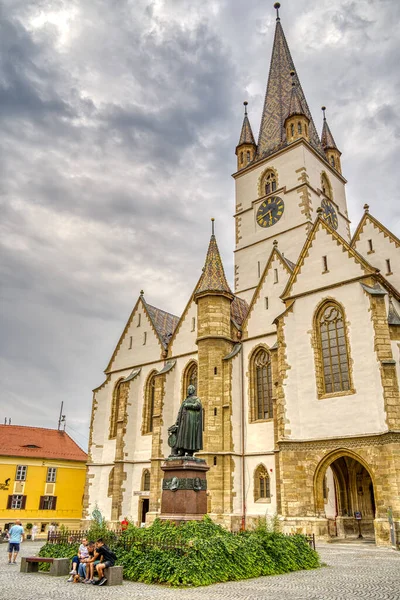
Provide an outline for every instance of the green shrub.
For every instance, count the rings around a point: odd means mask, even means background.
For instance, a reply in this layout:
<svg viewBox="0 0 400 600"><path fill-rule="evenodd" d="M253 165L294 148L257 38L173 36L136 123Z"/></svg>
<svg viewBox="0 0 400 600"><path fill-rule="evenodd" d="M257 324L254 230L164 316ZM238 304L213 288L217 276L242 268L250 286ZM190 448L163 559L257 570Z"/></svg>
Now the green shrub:
<svg viewBox="0 0 400 600"><path fill-rule="evenodd" d="M124 579L149 583L162 583L174 586L200 586L215 583L290 572L295 570L316 568L320 566L318 554L310 548L304 536L297 535L289 537L277 532L275 528L261 522L254 530L235 534L214 523L207 515L201 522L189 522L176 526L172 523L156 520L149 528L137 528L131 525L118 539L111 540L110 544L117 555L117 564L124 566ZM73 556L79 545L46 544L39 554L43 556ZM102 537L107 538L103 532Z"/></svg>

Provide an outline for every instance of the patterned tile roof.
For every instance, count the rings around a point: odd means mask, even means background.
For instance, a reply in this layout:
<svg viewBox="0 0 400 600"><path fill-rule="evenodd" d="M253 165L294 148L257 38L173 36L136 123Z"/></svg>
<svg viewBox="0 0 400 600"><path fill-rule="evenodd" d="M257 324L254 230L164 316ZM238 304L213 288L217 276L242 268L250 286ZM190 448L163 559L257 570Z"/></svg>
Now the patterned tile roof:
<svg viewBox="0 0 400 600"><path fill-rule="evenodd" d="M277 21L268 81L259 135L257 153L257 159L263 158L283 147L287 144L284 122L289 112L292 90L292 80L291 71L296 71L282 27L279 20ZM310 112L305 96L296 73L293 78L296 85L296 92L305 114L310 121L309 126L309 134L310 144L325 158L321 143Z"/></svg>
<svg viewBox="0 0 400 600"><path fill-rule="evenodd" d="M328 124L326 118L324 118L321 138L321 142L324 150L331 149L338 149L336 145L335 141L331 132Z"/></svg>
<svg viewBox="0 0 400 600"><path fill-rule="evenodd" d="M164 348L166 348L173 333L174 332L179 320L179 317L150 305L146 303L146 307L155 328L163 344Z"/></svg>
<svg viewBox="0 0 400 600"><path fill-rule="evenodd" d="M214 233L211 237L202 275L199 281L194 293L197 294L204 292L225 292L232 295L232 293L226 279L223 266L215 236Z"/></svg>
<svg viewBox="0 0 400 600"><path fill-rule="evenodd" d="M289 109L287 118L291 116L298 115L305 115L306 113L304 108L296 85L292 83L291 98L290 96Z"/></svg>
<svg viewBox="0 0 400 600"><path fill-rule="evenodd" d="M241 326L247 315L249 310L249 305L245 300L235 296L231 304L231 317L237 325Z"/></svg>
<svg viewBox="0 0 400 600"><path fill-rule="evenodd" d="M242 128L238 145L239 146L243 144L254 144L255 146L255 141L249 120L247 114L245 114L243 122Z"/></svg>
<svg viewBox="0 0 400 600"><path fill-rule="evenodd" d="M56 459L87 462L87 455L66 432L57 430L27 426L5 425L0 425L0 455L7 456L17 456L27 458L50 459Z"/></svg>

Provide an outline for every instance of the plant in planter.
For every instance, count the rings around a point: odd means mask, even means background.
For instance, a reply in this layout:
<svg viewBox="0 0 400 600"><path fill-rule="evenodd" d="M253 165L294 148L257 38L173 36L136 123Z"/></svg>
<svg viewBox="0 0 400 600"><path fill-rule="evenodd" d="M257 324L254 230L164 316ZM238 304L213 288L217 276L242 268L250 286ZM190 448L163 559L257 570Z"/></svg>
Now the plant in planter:
<svg viewBox="0 0 400 600"><path fill-rule="evenodd" d="M27 523L25 527L25 529L26 529L28 533L27 534L27 539L31 539L31 532L33 525L32 523Z"/></svg>

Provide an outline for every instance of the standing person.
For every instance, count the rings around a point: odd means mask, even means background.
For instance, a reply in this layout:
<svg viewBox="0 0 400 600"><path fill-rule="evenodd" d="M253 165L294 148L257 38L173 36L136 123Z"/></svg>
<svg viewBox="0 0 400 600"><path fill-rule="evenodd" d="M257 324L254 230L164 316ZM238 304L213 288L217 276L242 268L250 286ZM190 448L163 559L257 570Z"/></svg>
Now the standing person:
<svg viewBox="0 0 400 600"><path fill-rule="evenodd" d="M116 556L104 543L103 539L99 538L96 543L97 551L101 555L100 563L96 565L96 569L98 574L99 579L97 583L100 586L106 583L107 579L104 575L104 569L114 566L116 558Z"/></svg>
<svg viewBox="0 0 400 600"><path fill-rule="evenodd" d="M31 537L32 541L35 541L35 538L38 530L38 526L35 524L34 524L31 531Z"/></svg>
<svg viewBox="0 0 400 600"><path fill-rule="evenodd" d="M20 520L16 520L15 524L11 528L9 531L9 542L8 555L9 559L8 564L16 564L16 560L20 549L20 544L24 539L24 531Z"/></svg>
<svg viewBox="0 0 400 600"><path fill-rule="evenodd" d="M129 521L128 521L127 517L123 517L125 518L121 521L121 529L122 531L126 531L129 525Z"/></svg>

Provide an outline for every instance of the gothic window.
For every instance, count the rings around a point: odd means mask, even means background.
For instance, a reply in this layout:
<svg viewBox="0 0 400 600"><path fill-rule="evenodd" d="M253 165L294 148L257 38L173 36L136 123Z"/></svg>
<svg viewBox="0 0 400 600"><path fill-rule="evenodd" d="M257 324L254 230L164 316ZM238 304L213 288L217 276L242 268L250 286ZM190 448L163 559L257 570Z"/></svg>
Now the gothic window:
<svg viewBox="0 0 400 600"><path fill-rule="evenodd" d="M333 155L332 154L330 158L331 166L335 167L335 159Z"/></svg>
<svg viewBox="0 0 400 600"><path fill-rule="evenodd" d="M293 137L295 133L295 131L294 124L291 124L291 136Z"/></svg>
<svg viewBox="0 0 400 600"><path fill-rule="evenodd" d="M321 186L323 194L328 198L332 200L333 199L332 188L329 180L325 172L324 171L321 175Z"/></svg>
<svg viewBox="0 0 400 600"><path fill-rule="evenodd" d="M112 399L110 420L109 439L115 439L117 434L118 410L120 401L120 393L121 387L120 385L122 380L117 382L117 383L114 389Z"/></svg>
<svg viewBox="0 0 400 600"><path fill-rule="evenodd" d="M147 469L146 468L143 472L142 477L142 483L141 487L142 491L150 491L150 471Z"/></svg>
<svg viewBox="0 0 400 600"><path fill-rule="evenodd" d="M145 390L142 433L145 434L152 433L153 429L153 421L155 398L155 380L156 372L153 372L148 378Z"/></svg>
<svg viewBox="0 0 400 600"><path fill-rule="evenodd" d="M255 501L267 500L271 498L270 485L270 478L267 470L264 465L259 465L255 471L254 482L254 497Z"/></svg>
<svg viewBox="0 0 400 600"><path fill-rule="evenodd" d="M270 355L264 348L260 348L254 355L251 362L251 375L252 383L251 387L252 393L251 422L269 419L273 416L272 389L272 379Z"/></svg>
<svg viewBox="0 0 400 600"><path fill-rule="evenodd" d="M247 162L250 162L250 151L247 151Z"/></svg>
<svg viewBox="0 0 400 600"><path fill-rule="evenodd" d="M240 154L240 159L242 164L243 162L243 158L244 154L243 156L243 150Z"/></svg>
<svg viewBox="0 0 400 600"><path fill-rule="evenodd" d="M184 371L183 382L182 397L182 401L186 398L189 385L194 385L197 393L198 381L198 369L196 361L191 361Z"/></svg>
<svg viewBox="0 0 400 600"><path fill-rule="evenodd" d="M301 134L302 132L302 126L301 122L298 122L298 133Z"/></svg>
<svg viewBox="0 0 400 600"><path fill-rule="evenodd" d="M259 181L259 195L262 196L267 195L275 191L276 191L278 183L277 173L272 169L267 169L262 175Z"/></svg>
<svg viewBox="0 0 400 600"><path fill-rule="evenodd" d="M317 318L318 337L320 348L320 357L322 368L322 377L323 383L322 390L322 394L328 394L352 390L351 386L349 366L349 356L348 343L346 338L344 313L339 305L334 302L328 302L322 306L318 313Z"/></svg>

